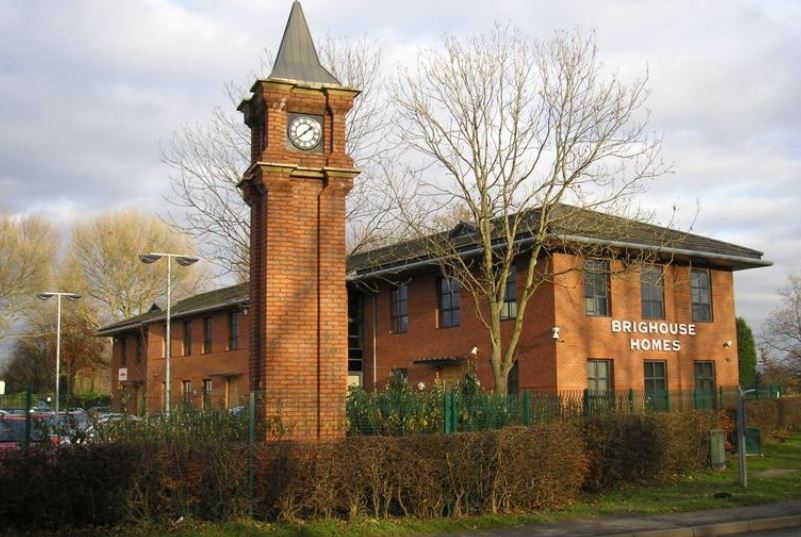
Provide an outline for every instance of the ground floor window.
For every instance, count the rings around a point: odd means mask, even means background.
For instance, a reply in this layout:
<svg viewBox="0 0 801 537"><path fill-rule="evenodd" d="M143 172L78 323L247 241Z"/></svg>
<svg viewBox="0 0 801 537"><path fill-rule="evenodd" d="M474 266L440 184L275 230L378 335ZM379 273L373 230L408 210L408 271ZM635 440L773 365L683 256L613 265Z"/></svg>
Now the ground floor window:
<svg viewBox="0 0 801 537"><path fill-rule="evenodd" d="M694 390L693 395L694 405L696 409L712 409L716 408L716 392L715 365L713 361L694 361Z"/></svg>
<svg viewBox="0 0 801 537"><path fill-rule="evenodd" d="M612 360L606 359L589 359L587 363L588 365L588 374L587 389L584 400L585 409L585 413L593 413L610 407L614 405L614 398L613 365Z"/></svg>
<svg viewBox="0 0 801 537"><path fill-rule="evenodd" d="M644 393L646 409L664 411L668 410L667 371L667 366L665 361L644 361Z"/></svg>
<svg viewBox="0 0 801 537"><path fill-rule="evenodd" d="M208 410L212 408L212 395L213 383L211 379L203 379L203 408Z"/></svg>
<svg viewBox="0 0 801 537"><path fill-rule="evenodd" d="M192 384L191 380L184 380L182 383L182 400L184 404L191 404L192 399Z"/></svg>

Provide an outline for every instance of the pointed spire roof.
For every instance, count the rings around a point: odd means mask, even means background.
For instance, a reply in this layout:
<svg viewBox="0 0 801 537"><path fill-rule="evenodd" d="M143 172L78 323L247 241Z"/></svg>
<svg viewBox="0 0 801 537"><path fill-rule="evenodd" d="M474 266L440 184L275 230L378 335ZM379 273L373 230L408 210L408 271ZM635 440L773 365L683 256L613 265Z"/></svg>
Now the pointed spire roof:
<svg viewBox="0 0 801 537"><path fill-rule="evenodd" d="M321 65L304 15L299 0L294 0L278 53L271 73L268 78L286 79L314 83L341 85L339 81L327 70Z"/></svg>

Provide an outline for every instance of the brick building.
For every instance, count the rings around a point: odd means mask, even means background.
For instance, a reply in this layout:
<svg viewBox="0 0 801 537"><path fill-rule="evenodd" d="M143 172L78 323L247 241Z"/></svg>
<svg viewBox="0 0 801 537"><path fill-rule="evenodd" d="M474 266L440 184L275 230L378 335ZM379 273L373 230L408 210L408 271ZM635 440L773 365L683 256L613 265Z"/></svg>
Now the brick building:
<svg viewBox="0 0 801 537"><path fill-rule="evenodd" d="M240 186L251 211L251 282L180 300L172 309L172 401L212 407L241 405L248 391L258 393L260 418L290 418L299 437L325 438L343 433L345 381L372 389L382 386L393 373L402 374L420 388L459 379L467 368L475 368L483 386L492 388L487 330L481 325L474 301L440 271L438 262L415 240L345 258L345 197L358 173L345 149L345 117L359 91L342 85L320 65L300 4L294 3L271 76L257 80L239 108L251 130L251 161ZM515 365L510 374L510 390L700 390L708 392L738 384L733 271L769 265L759 251L619 218L614 233L580 232L562 238L541 255L544 280L526 309ZM150 413L162 409L165 397L165 312L158 309L102 328L98 334L113 337L112 382L114 406ZM515 237L519 260L505 290L503 336L508 338L518 312L518 299L532 226L537 221L534 210L528 232ZM464 256L477 255L471 224L462 223L449 233ZM602 223L615 217L585 211L582 216ZM599 246L591 256L579 244Z"/></svg>
<svg viewBox="0 0 801 537"><path fill-rule="evenodd" d="M563 251L549 254L549 265L558 275L542 284L527 308L515 369L511 373L510 390L643 390L663 387L673 390L714 389L738 385L733 272L768 265L760 252L704 237L673 232L671 247L630 237L614 243L617 249L659 249L661 258L625 266L623 255L591 260ZM393 372L403 372L414 385L455 381L471 364L485 387L493 386L487 354L488 334L477 318L473 298L446 285L435 259L428 258L407 243L349 257L348 262L348 380L367 389L381 388ZM251 313L247 283L189 297L173 306L172 400L219 407L243 404L250 387L248 362ZM165 312L157 310L103 328L99 334L114 337L112 368L115 406L127 398L130 408L153 413L163 406ZM517 289L523 280L525 253L521 253L516 276L510 285L503 329L507 338L515 317Z"/></svg>

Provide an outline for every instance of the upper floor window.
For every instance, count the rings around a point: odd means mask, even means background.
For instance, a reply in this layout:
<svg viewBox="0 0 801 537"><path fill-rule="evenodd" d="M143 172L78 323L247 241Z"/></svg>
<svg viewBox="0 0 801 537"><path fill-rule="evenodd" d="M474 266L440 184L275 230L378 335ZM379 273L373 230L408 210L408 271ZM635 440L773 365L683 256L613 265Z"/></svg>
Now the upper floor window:
<svg viewBox="0 0 801 537"><path fill-rule="evenodd" d="M182 324L183 326L183 356L187 356L191 355L192 351L192 343L191 324L191 320L184 320Z"/></svg>
<svg viewBox="0 0 801 537"><path fill-rule="evenodd" d="M692 321L712 321L712 302L710 272L706 269L691 269L691 276L692 315Z"/></svg>
<svg viewBox="0 0 801 537"><path fill-rule="evenodd" d="M135 355L137 362L141 362L143 357L144 347L143 337L141 333L137 333L135 344L136 344Z"/></svg>
<svg viewBox="0 0 801 537"><path fill-rule="evenodd" d="M506 283L504 290L504 300L501 309L501 313L500 315L502 320L516 318L517 314L517 303L516 299L517 295L516 278L516 268L513 264L510 268Z"/></svg>
<svg viewBox="0 0 801 537"><path fill-rule="evenodd" d="M443 328L459 326L460 322L460 285L457 280L448 278L438 278L439 327Z"/></svg>
<svg viewBox="0 0 801 537"><path fill-rule="evenodd" d="M586 315L597 316L610 316L609 286L609 262L601 260L589 259L584 262L584 289L585 309Z"/></svg>
<svg viewBox="0 0 801 537"><path fill-rule="evenodd" d="M646 319L664 319L664 283L663 285L664 274L662 266L646 265L641 268L641 291L642 317Z"/></svg>
<svg viewBox="0 0 801 537"><path fill-rule="evenodd" d="M391 321L391 331L394 333L405 333L408 329L408 286L404 284L396 287L391 290L390 299Z"/></svg>
<svg viewBox="0 0 801 537"><path fill-rule="evenodd" d="M229 331L228 348L229 351L238 350L239 332L239 312L230 312L228 315L228 327Z"/></svg>
<svg viewBox="0 0 801 537"><path fill-rule="evenodd" d="M211 352L212 348L212 317L205 317L203 320L203 348L202 350L204 354Z"/></svg>

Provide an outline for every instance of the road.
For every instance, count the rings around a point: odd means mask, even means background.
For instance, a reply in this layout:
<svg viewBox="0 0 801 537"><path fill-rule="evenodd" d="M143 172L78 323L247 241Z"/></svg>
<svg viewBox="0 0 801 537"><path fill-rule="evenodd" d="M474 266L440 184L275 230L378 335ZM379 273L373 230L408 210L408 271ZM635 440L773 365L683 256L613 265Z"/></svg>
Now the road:
<svg viewBox="0 0 801 537"><path fill-rule="evenodd" d="M743 534L737 534L739 535L751 537L799 537L801 534L801 528L795 527L797 528L791 528L780 530L775 530L764 532L753 533Z"/></svg>

